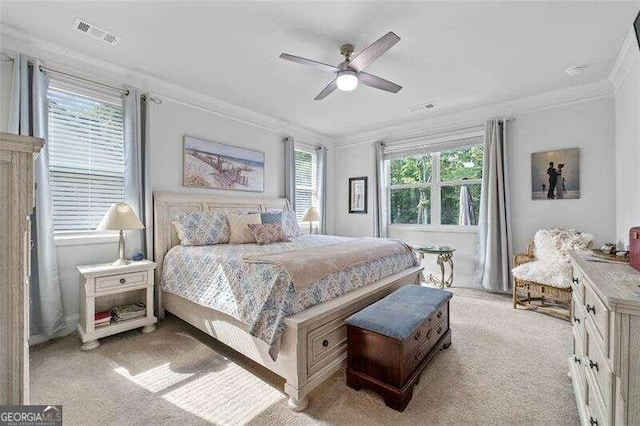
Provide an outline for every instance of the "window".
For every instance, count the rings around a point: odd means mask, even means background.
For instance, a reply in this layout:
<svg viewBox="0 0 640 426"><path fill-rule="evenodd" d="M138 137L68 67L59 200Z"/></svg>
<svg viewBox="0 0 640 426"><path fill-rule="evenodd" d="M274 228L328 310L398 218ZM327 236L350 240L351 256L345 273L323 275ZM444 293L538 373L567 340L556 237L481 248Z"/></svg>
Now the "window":
<svg viewBox="0 0 640 426"><path fill-rule="evenodd" d="M48 92L49 102L48 144L49 148L49 172L53 202L53 213L54 231L87 231L95 229L111 204L123 201L124 183L124 159L123 108L121 99L106 96L81 94L61 88L53 83Z"/></svg>
<svg viewBox="0 0 640 426"><path fill-rule="evenodd" d="M296 174L295 207L298 222L300 222L306 209L317 204L317 181L316 176L317 170L316 166L317 162L317 156L316 151L295 149L295 170Z"/></svg>
<svg viewBox="0 0 640 426"><path fill-rule="evenodd" d="M477 225L481 189L484 146L480 137L455 143L452 147L438 151L428 152L429 147L387 153L389 216L391 224L423 224L473 226Z"/></svg>

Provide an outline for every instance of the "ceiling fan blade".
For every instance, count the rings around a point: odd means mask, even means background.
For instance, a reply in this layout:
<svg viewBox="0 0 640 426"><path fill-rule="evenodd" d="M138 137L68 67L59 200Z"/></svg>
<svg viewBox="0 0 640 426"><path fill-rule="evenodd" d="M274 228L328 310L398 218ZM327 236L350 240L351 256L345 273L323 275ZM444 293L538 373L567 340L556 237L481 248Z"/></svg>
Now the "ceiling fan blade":
<svg viewBox="0 0 640 426"><path fill-rule="evenodd" d="M399 92L403 87L394 83L379 77L365 72L359 72L358 75L359 82L365 85L375 88L390 92L395 93Z"/></svg>
<svg viewBox="0 0 640 426"><path fill-rule="evenodd" d="M320 70L327 72L334 73L340 70L340 69L331 65L326 64L297 56L284 53L280 54L280 58L291 61L301 64L313 67Z"/></svg>
<svg viewBox="0 0 640 426"><path fill-rule="evenodd" d="M336 78L327 85L314 99L315 100L321 100L323 99L337 89L337 78Z"/></svg>
<svg viewBox="0 0 640 426"><path fill-rule="evenodd" d="M354 59L349 62L349 67L359 72L363 70L398 42L401 39L396 34L390 31L365 49L358 55Z"/></svg>

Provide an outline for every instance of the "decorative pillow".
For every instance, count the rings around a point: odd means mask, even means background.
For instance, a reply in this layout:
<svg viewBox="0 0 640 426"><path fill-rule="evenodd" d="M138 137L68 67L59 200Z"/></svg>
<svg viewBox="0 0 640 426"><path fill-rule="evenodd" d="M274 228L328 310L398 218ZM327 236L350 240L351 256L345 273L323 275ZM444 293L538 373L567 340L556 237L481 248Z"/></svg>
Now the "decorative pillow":
<svg viewBox="0 0 640 426"><path fill-rule="evenodd" d="M261 218L262 224L273 223L281 224L282 222L282 213L280 212L268 212L266 213L261 213Z"/></svg>
<svg viewBox="0 0 640 426"><path fill-rule="evenodd" d="M183 246L195 246L204 245L225 244L229 242L230 230L225 213L221 212L211 212L196 211L192 212L185 212L179 215L173 223L176 232Z"/></svg>
<svg viewBox="0 0 640 426"><path fill-rule="evenodd" d="M288 242L290 240L284 232L280 223L267 223L265 224L248 224L247 226L255 238L257 244L264 245L279 242Z"/></svg>
<svg viewBox="0 0 640 426"><path fill-rule="evenodd" d="M227 219L230 230L229 244L236 244L255 243L256 241L247 224L261 224L261 217L259 213L254 213L252 214L239 215L233 214L227 214Z"/></svg>
<svg viewBox="0 0 640 426"><path fill-rule="evenodd" d="M282 227L285 234L290 238L301 236L301 232L298 224L296 215L295 211L291 210L285 210L281 213L282 217Z"/></svg>

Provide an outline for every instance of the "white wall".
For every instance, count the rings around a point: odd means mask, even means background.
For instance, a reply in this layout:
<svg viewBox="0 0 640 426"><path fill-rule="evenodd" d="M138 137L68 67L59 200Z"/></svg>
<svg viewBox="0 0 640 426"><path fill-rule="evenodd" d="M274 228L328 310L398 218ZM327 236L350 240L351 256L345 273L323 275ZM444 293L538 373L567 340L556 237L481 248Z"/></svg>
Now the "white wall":
<svg viewBox="0 0 640 426"><path fill-rule="evenodd" d="M537 229L555 227L573 228L594 234L598 242L610 241L615 237L614 110L613 97L609 95L592 100L515 115L515 121L509 125L508 140L510 157L514 245L516 251L523 251ZM576 147L581 149L581 196L580 200L535 201L531 200L531 153L542 151ZM367 215L349 214L347 206L348 196L348 177L369 176L369 195L373 190L374 157L372 144L336 146L337 157L335 163L336 195L336 234L351 236L371 236L373 229L372 201L370 197ZM464 286L474 285L472 279L476 264L477 237L475 233L420 229L416 227L402 228L391 226L389 236L403 239L413 244L422 245L432 244L449 245L457 248L454 258L456 271L455 285ZM424 265L428 272L438 272L433 258L426 258Z"/></svg>
<svg viewBox="0 0 640 426"><path fill-rule="evenodd" d="M620 249L628 249L629 237L629 228L640 225L640 70L638 45L635 39L635 34L631 34L622 50L619 59L622 64L620 71L621 75L615 93L615 149L616 153L615 174L617 186L616 191L616 240Z"/></svg>

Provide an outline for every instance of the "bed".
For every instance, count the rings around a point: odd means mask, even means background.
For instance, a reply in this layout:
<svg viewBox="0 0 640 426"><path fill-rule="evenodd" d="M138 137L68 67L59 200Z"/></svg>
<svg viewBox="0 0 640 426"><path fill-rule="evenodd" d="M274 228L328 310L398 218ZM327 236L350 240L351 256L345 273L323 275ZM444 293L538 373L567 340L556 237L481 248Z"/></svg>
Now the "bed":
<svg viewBox="0 0 640 426"><path fill-rule="evenodd" d="M163 318L166 310L285 379L284 391L289 396L288 407L295 411L303 411L307 405L309 392L342 367L346 359L346 335L344 320L350 315L402 286L418 283L422 268L413 262L393 263L392 275L385 275L371 267L369 275L374 281L365 285L349 287L349 276L342 277L341 290L330 297L309 290L307 297L302 290L287 304L287 309L280 307L278 323L272 327L258 326L262 321L246 321L261 314L247 307L237 313L233 304L220 304L221 285L214 297L204 287L195 292L193 282L198 281L202 287L204 266L220 256L230 259L228 267L233 267L233 255L238 259L258 253L310 249L349 240L338 237L302 236L270 248L249 244L242 247L181 247L171 222L182 212L224 210L265 211L281 211L289 208L288 200L279 198L231 197L193 195L174 193L154 193L154 259L158 265L156 272L156 309L159 317ZM244 295L235 288L226 297L232 301L241 301ZM328 288L328 284L314 283L315 291ZM256 267L268 272L262 263ZM315 301L308 302L309 297L315 297Z"/></svg>

